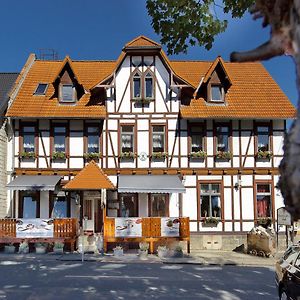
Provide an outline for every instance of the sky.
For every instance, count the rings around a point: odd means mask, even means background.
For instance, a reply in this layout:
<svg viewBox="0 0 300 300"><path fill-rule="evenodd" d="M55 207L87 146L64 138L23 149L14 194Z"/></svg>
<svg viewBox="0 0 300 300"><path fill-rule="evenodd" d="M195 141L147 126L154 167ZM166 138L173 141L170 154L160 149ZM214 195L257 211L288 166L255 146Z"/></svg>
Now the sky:
<svg viewBox="0 0 300 300"><path fill-rule="evenodd" d="M25 63L29 53L39 54L41 49L54 49L62 60L67 54L74 60L115 60L121 52L122 48L127 42L140 35L144 35L158 42L160 38L151 27L151 20L147 13L145 0L25 0L14 0L6 1L2 0L0 12L0 33L1 43L0 72L19 72ZM224 60L229 60L229 56L232 51L250 50L269 39L269 28L262 29L260 20L254 21L247 15L241 19L229 20L227 31L216 38L213 48L208 51L198 46L190 47L187 54L169 56L170 59L185 60L213 60L220 54ZM297 99L295 67L291 57L283 56L263 63L266 68L295 106Z"/></svg>

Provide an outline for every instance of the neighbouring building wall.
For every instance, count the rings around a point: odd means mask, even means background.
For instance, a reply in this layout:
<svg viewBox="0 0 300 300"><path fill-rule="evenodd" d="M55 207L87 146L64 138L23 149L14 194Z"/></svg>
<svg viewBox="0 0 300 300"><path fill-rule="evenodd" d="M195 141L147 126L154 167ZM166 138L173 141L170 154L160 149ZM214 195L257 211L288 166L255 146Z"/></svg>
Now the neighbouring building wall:
<svg viewBox="0 0 300 300"><path fill-rule="evenodd" d="M7 148L7 136L5 123L3 118L0 118L0 154L1 152L0 159L0 218L6 217L8 213L7 196L6 182L7 178L6 168Z"/></svg>

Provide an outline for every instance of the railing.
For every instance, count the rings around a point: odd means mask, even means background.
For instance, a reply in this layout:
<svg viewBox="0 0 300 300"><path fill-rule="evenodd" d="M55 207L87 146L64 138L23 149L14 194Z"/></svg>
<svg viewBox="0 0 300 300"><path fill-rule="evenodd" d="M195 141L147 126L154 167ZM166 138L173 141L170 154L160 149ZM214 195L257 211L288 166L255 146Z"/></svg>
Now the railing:
<svg viewBox="0 0 300 300"><path fill-rule="evenodd" d="M77 219L73 218L66 218L62 219L54 219L53 222L54 227L53 234L53 238L74 238L77 234ZM0 219L0 238L16 238L16 229L17 219Z"/></svg>
<svg viewBox="0 0 300 300"><path fill-rule="evenodd" d="M145 241L150 243L150 251L152 254L154 250L154 242L158 242L168 240L179 240L187 242L187 247L188 253L190 250L190 225L188 217L183 217L179 218L179 236L169 237L162 236L161 231L161 218L157 217L148 217L142 218L142 233L140 237L115 237L115 222L116 218L106 217L104 221L104 250L107 251L107 243L117 242L126 242L135 241L133 242Z"/></svg>

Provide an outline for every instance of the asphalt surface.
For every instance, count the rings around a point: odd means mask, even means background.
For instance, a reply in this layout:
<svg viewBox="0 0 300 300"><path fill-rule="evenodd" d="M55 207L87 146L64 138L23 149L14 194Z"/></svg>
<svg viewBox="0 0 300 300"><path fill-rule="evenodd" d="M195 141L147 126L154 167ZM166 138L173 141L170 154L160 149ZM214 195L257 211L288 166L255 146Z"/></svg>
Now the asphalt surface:
<svg viewBox="0 0 300 300"><path fill-rule="evenodd" d="M0 258L0 299L109 299L196 299L219 299L223 300L254 299L275 300L277 296L274 279L274 272L273 267L215 265L171 264L139 262L133 263L90 261L82 263L78 261L45 260L41 257L21 257L17 259L7 256Z"/></svg>

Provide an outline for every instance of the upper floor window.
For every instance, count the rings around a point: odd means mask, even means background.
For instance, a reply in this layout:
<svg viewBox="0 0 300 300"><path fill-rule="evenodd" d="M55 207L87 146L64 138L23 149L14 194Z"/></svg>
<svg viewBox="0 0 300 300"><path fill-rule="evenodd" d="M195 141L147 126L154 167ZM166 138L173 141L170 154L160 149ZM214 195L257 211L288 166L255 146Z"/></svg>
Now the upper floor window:
<svg viewBox="0 0 300 300"><path fill-rule="evenodd" d="M211 87L211 101L219 102L223 102L224 100L224 90L222 86L223 85L217 84L212 84Z"/></svg>
<svg viewBox="0 0 300 300"><path fill-rule="evenodd" d="M134 126L130 125L123 125L121 128L121 152L124 153L129 152L133 153L134 151Z"/></svg>
<svg viewBox="0 0 300 300"><path fill-rule="evenodd" d="M257 151L269 151L270 149L269 141L270 139L269 126L257 126Z"/></svg>
<svg viewBox="0 0 300 300"><path fill-rule="evenodd" d="M154 98L154 93L153 82L153 78L151 74L150 73L146 73L148 74L145 77L145 98L149 98L150 99Z"/></svg>
<svg viewBox="0 0 300 300"><path fill-rule="evenodd" d="M60 101L63 102L74 102L76 97L76 92L75 88L73 84L61 84L60 89Z"/></svg>
<svg viewBox="0 0 300 300"><path fill-rule="evenodd" d="M161 125L154 125L152 128L152 152L165 152L165 126Z"/></svg>
<svg viewBox="0 0 300 300"><path fill-rule="evenodd" d="M256 185L256 195L257 217L259 218L263 218L270 217L272 216L272 212L271 207L272 209L271 202L271 185L267 183L261 183Z"/></svg>
<svg viewBox="0 0 300 300"><path fill-rule="evenodd" d="M100 131L98 126L90 126L90 124L87 128L87 153L99 153L99 135Z"/></svg>
<svg viewBox="0 0 300 300"><path fill-rule="evenodd" d="M139 73L136 73L133 77L133 97L134 99L138 99L141 98L142 93L141 92L141 77Z"/></svg>
<svg viewBox="0 0 300 300"><path fill-rule="evenodd" d="M203 127L200 125L191 125L190 128L191 146L191 152L196 152L203 151L204 149L203 141L204 139L204 134Z"/></svg>
<svg viewBox="0 0 300 300"><path fill-rule="evenodd" d="M32 153L36 152L35 151L35 137L36 133L35 126L29 126L25 125L24 127L23 125L23 152Z"/></svg>
<svg viewBox="0 0 300 300"><path fill-rule="evenodd" d="M220 218L221 216L221 184L217 183L201 183L200 186L200 197L201 217L205 218L210 217L216 217Z"/></svg>
<svg viewBox="0 0 300 300"><path fill-rule="evenodd" d="M39 83L34 93L34 95L45 95L48 85L48 84L43 83Z"/></svg>
<svg viewBox="0 0 300 300"><path fill-rule="evenodd" d="M229 146L229 126L217 126L216 129L216 151L219 152L228 152L230 151Z"/></svg>
<svg viewBox="0 0 300 300"><path fill-rule="evenodd" d="M66 151L66 126L54 126L53 133L54 133L53 140L54 140L53 149L54 152L61 152L65 153Z"/></svg>

